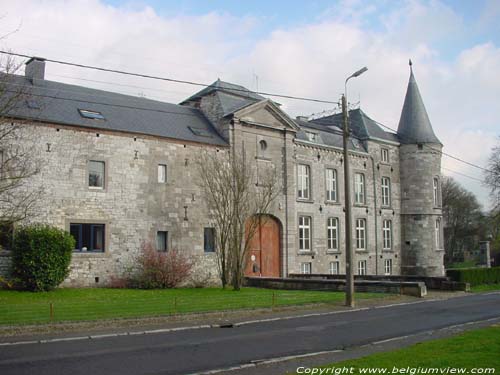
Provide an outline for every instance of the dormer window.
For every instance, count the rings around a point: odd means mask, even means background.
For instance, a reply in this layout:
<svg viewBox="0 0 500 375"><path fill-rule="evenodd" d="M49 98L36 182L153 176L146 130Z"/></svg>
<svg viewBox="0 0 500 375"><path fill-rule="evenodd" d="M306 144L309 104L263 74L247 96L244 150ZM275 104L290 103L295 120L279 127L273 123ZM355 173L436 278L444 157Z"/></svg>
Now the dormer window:
<svg viewBox="0 0 500 375"><path fill-rule="evenodd" d="M101 120L105 120L105 118L102 113L95 111L88 110L82 109L78 109L79 112L81 116L88 119Z"/></svg>
<svg viewBox="0 0 500 375"><path fill-rule="evenodd" d="M317 142L318 138L317 140L317 133L313 133L313 132L306 131L306 134L308 141L313 142Z"/></svg>

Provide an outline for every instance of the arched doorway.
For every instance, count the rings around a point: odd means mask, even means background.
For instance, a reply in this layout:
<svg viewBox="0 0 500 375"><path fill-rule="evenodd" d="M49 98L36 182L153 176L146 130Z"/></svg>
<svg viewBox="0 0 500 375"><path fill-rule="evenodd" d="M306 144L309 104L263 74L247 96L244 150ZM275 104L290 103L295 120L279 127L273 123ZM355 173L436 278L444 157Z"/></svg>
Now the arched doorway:
<svg viewBox="0 0 500 375"><path fill-rule="evenodd" d="M245 271L245 276L281 277L281 225L278 219L269 215L261 215L253 219L259 221L257 228L251 240L248 250Z"/></svg>

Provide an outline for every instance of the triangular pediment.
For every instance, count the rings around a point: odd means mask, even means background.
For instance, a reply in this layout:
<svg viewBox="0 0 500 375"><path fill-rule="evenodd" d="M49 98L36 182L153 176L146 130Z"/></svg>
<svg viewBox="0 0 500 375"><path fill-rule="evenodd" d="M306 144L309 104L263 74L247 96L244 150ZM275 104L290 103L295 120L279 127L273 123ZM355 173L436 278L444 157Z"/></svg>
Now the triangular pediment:
<svg viewBox="0 0 500 375"><path fill-rule="evenodd" d="M272 101L267 99L248 106L234 113L234 117L239 119L241 123L246 123L251 125L262 126L283 130L283 128L292 131L297 131L298 127L293 120Z"/></svg>

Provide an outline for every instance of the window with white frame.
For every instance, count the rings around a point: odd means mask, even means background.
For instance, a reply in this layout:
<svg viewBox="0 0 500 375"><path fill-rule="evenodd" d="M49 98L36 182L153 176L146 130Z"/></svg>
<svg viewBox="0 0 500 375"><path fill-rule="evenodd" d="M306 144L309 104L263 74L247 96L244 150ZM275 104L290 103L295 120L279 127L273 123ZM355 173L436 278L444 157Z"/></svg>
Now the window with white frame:
<svg viewBox="0 0 500 375"><path fill-rule="evenodd" d="M158 164L158 183L166 183L167 179L167 165L163 164Z"/></svg>
<svg viewBox="0 0 500 375"><path fill-rule="evenodd" d="M359 261L358 262L358 275L366 275L367 273L367 261L365 260L361 260Z"/></svg>
<svg viewBox="0 0 500 375"><path fill-rule="evenodd" d="M334 261L330 262L330 274L335 275L339 274L339 261Z"/></svg>
<svg viewBox="0 0 500 375"><path fill-rule="evenodd" d="M300 164L297 167L297 177L298 199L310 199L310 165Z"/></svg>
<svg viewBox="0 0 500 375"><path fill-rule="evenodd" d="M90 188L97 189L104 189L105 185L105 161L100 161L90 160L88 164L88 183Z"/></svg>
<svg viewBox="0 0 500 375"><path fill-rule="evenodd" d="M385 148L382 148L381 151L381 158L382 162L389 163L389 150Z"/></svg>
<svg viewBox="0 0 500 375"><path fill-rule="evenodd" d="M301 273L304 274L311 274L312 272L312 264L309 262L305 262L301 263Z"/></svg>
<svg viewBox="0 0 500 375"><path fill-rule="evenodd" d="M382 226L383 232L383 248L384 250L388 250L392 249L392 221L390 220L383 220L383 228Z"/></svg>
<svg viewBox="0 0 500 375"><path fill-rule="evenodd" d="M326 170L326 199L329 201L337 201L337 172L335 169L329 168L327 169Z"/></svg>
<svg viewBox="0 0 500 375"><path fill-rule="evenodd" d="M391 275L392 273L392 259L385 259L384 262L384 274L387 275Z"/></svg>
<svg viewBox="0 0 500 375"><path fill-rule="evenodd" d="M435 207L439 207L440 206L439 193L439 179L436 177L434 177L433 180L433 195L434 205Z"/></svg>
<svg viewBox="0 0 500 375"><path fill-rule="evenodd" d="M299 219L299 250L302 251L310 251L311 249L311 217L307 216L300 216Z"/></svg>
<svg viewBox="0 0 500 375"><path fill-rule="evenodd" d="M441 249L442 246L440 245L442 244L441 239L441 220L439 219L437 219L435 223L435 241L436 249Z"/></svg>
<svg viewBox="0 0 500 375"><path fill-rule="evenodd" d="M356 249L359 250L365 250L366 248L366 220L364 219L357 219L356 222Z"/></svg>
<svg viewBox="0 0 500 375"><path fill-rule="evenodd" d="M390 179L387 177L382 177L381 181L382 191L382 206L390 206L391 202L391 196L390 198L391 192Z"/></svg>
<svg viewBox="0 0 500 375"><path fill-rule="evenodd" d="M364 174L360 173L355 173L354 177L355 179L354 183L355 195L355 203L358 204L364 204L365 202L365 178Z"/></svg>
<svg viewBox="0 0 500 375"><path fill-rule="evenodd" d="M335 218L331 217L327 219L327 248L329 251L338 250L338 236L339 232L338 223L338 218Z"/></svg>

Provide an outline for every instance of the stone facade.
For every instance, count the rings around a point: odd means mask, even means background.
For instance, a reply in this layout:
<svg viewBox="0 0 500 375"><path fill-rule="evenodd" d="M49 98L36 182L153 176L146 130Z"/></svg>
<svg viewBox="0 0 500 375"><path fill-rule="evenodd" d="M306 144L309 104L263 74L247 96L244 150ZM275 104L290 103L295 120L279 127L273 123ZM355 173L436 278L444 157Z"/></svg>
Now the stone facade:
<svg viewBox="0 0 500 375"><path fill-rule="evenodd" d="M105 250L101 252L75 252L65 286L101 286L109 283L113 275L118 276L132 263L144 240L155 241L157 231L168 231L168 246L190 256L195 262L195 279L217 282L216 254L204 251L204 228L214 226L196 183L195 159L202 152L245 152L257 169L271 164L279 172L281 192L271 208L270 214L279 222L281 229L280 253L281 277L302 272L302 263L310 263L312 273L330 273L330 262L339 262L339 273L345 273L345 233L343 161L343 148L330 144L305 140L297 135L304 130L271 100L262 100L235 110L228 117L216 95L209 93L183 104L199 109L227 142L227 146L217 146L162 137L49 123L26 124L24 129L38 140L34 152L41 160L42 171L30 181L32 187L43 186L45 192L37 207L37 215L30 221L50 224L70 231L70 223L105 224ZM364 175L365 202L353 206L353 243L356 250L356 219L365 219L366 243L364 249L355 251L354 271L358 270L358 261L366 261L366 275L398 274L443 275L443 251L435 246L435 222L441 217L441 208L434 204L433 179L440 176L440 153L414 144L401 144L395 140L366 137L350 153L351 175L358 173ZM102 190L88 188L88 165L91 160L105 162L105 184ZM297 198L297 165L307 165L310 172L310 197L306 199ZM311 218L311 246L307 252L299 249L299 216ZM328 201L326 195L326 169L336 169L337 196L335 201ZM327 248L327 218L337 218L338 244L334 251ZM390 180L390 202L382 202L382 178ZM384 246L383 221L391 221L390 246ZM167 165L166 183L158 182L158 164ZM5 272L6 257L0 257L0 273ZM382 160L382 149L387 150L389 160Z"/></svg>

